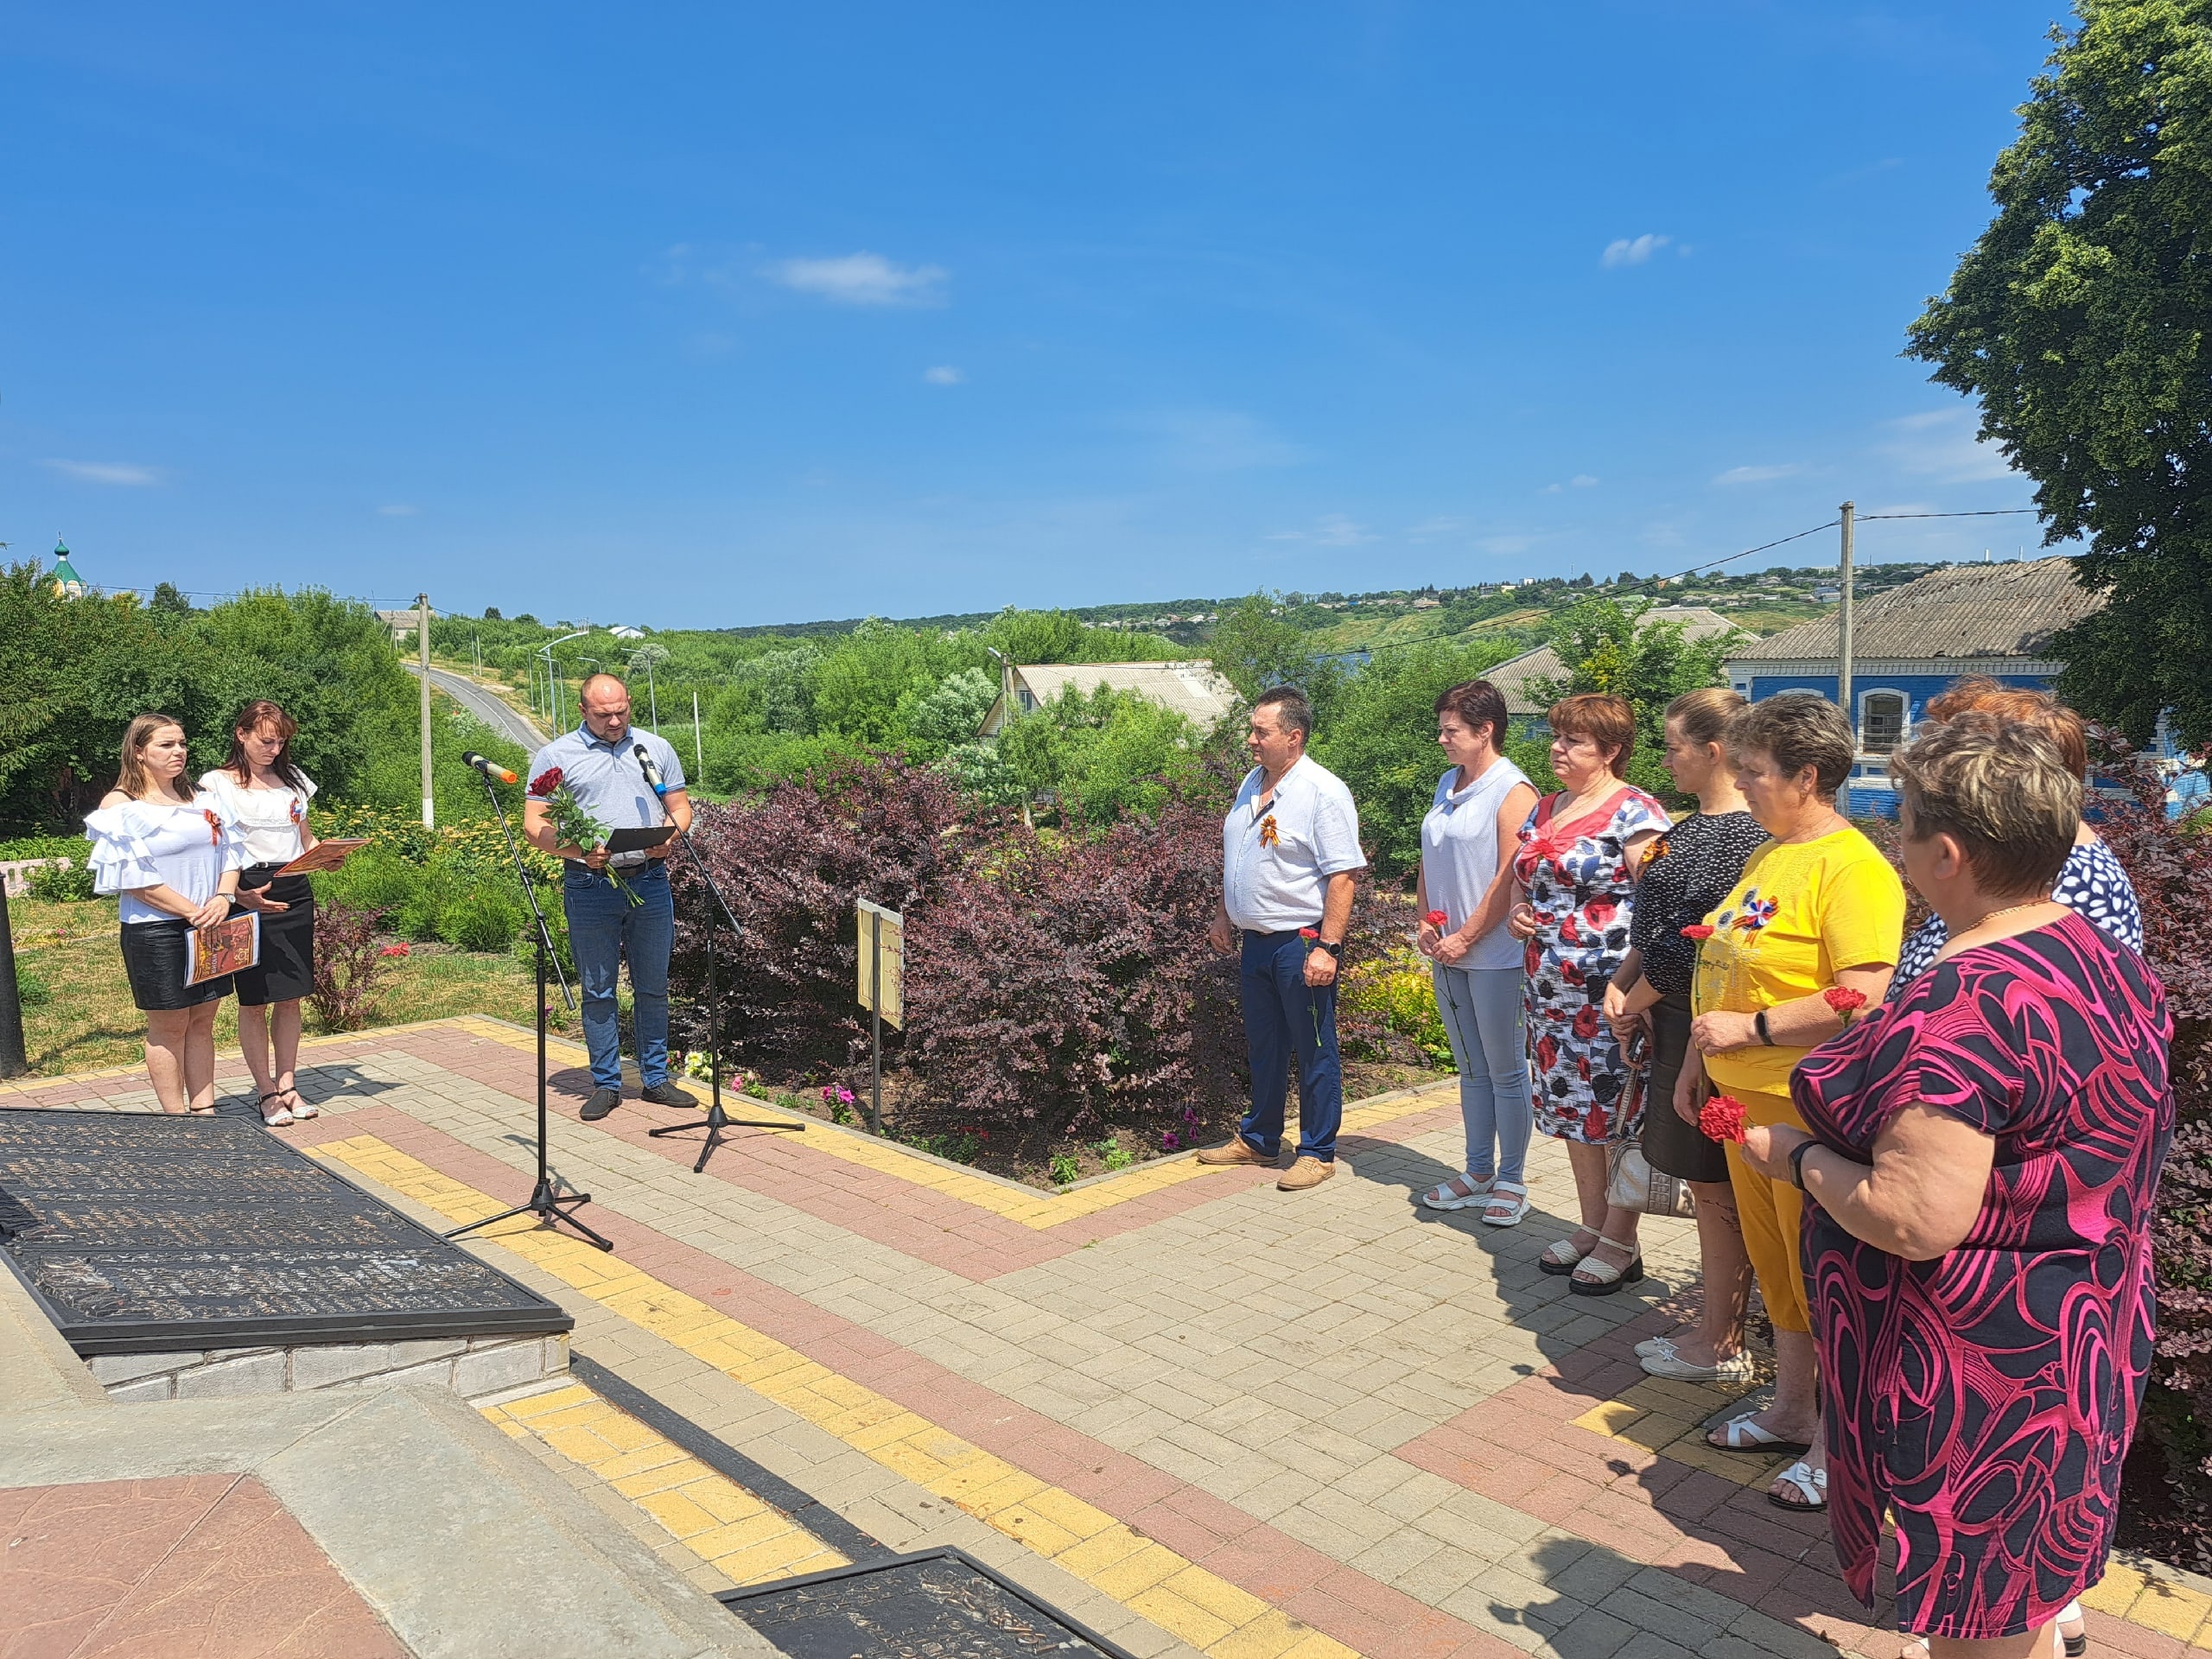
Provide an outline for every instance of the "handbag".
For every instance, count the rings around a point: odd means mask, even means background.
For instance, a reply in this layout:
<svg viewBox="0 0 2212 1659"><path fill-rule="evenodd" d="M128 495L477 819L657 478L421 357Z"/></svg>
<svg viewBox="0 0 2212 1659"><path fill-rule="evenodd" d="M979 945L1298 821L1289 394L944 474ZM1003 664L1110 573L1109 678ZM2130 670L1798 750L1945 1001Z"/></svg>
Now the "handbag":
<svg viewBox="0 0 2212 1659"><path fill-rule="evenodd" d="M1694 1214L1694 1202L1686 1182L1653 1168L1642 1151L1639 1136L1631 1134L1608 1146L1605 1197L1608 1205L1644 1214L1685 1217ZM1626 1056L1631 1068L1621 1097L1623 1121L1640 1128L1649 1071L1648 1052L1640 1034L1630 1042Z"/></svg>

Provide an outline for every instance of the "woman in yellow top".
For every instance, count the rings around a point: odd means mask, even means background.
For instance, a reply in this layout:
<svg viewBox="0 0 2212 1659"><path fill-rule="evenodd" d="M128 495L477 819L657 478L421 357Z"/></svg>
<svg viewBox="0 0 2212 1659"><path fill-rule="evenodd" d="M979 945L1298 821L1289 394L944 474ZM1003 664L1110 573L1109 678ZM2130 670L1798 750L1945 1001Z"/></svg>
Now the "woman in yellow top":
<svg viewBox="0 0 2212 1659"><path fill-rule="evenodd" d="M1899 954L1906 902L1901 880L1880 852L1837 810L1835 801L1854 760L1853 735L1841 709L1815 695L1787 693L1741 710L1726 729L1732 766L1749 810L1772 838L1751 855L1733 891L1706 920L1693 996L1693 1054L1676 1084L1676 1111L1693 1118L1705 1093L1726 1093L1743 1103L1748 1123L1804 1128L1789 1096L1790 1071L1809 1049L1839 1033L1846 1018L1824 994L1840 988L1878 1006ZM1815 1363L1800 1251L1801 1193L1752 1168L1732 1143L1728 1148L1731 1182L1745 1240L1775 1332L1778 1383L1771 1405L1721 1425L1707 1439L1718 1449L1755 1455L1801 1454L1777 1479L1769 1500L1787 1510L1824 1510L1826 1482Z"/></svg>

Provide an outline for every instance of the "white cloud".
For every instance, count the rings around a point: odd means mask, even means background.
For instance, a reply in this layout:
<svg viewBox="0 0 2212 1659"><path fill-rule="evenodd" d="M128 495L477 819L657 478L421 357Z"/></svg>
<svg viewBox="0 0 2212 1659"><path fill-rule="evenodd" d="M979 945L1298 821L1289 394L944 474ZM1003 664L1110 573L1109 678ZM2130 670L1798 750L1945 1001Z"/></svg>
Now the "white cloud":
<svg viewBox="0 0 2212 1659"><path fill-rule="evenodd" d="M1712 482L1719 486L1766 482L1797 476L1808 470L1802 464L1790 463L1779 465L1741 466L1732 468L1716 476Z"/></svg>
<svg viewBox="0 0 2212 1659"><path fill-rule="evenodd" d="M86 461L51 457L41 461L44 466L77 481L122 487L148 487L162 483L165 475L162 469L129 463Z"/></svg>
<svg viewBox="0 0 2212 1659"><path fill-rule="evenodd" d="M1607 245L1601 257L1601 264L1609 269L1640 264L1648 261L1654 253L1671 242L1673 238L1666 234L1645 233L1631 238L1618 238Z"/></svg>
<svg viewBox="0 0 2212 1659"><path fill-rule="evenodd" d="M1414 544L1422 544L1433 537L1448 535L1466 529L1469 521L1462 518L1446 516L1433 516L1410 526L1404 533L1406 539Z"/></svg>
<svg viewBox="0 0 2212 1659"><path fill-rule="evenodd" d="M930 385L948 386L961 384L965 378L963 372L957 367L950 365L936 365L925 370L922 378Z"/></svg>
<svg viewBox="0 0 2212 1659"><path fill-rule="evenodd" d="M1484 538L1478 544L1484 551L1500 556L1516 556L1526 552L1536 544L1538 537L1526 535L1502 535Z"/></svg>
<svg viewBox="0 0 2212 1659"><path fill-rule="evenodd" d="M1981 482L2012 477L2015 473L1997 445L1980 442L1976 437L1977 416L1972 409L1961 407L1904 416L1887 423L1900 437L1879 448L1905 474L1942 483Z"/></svg>
<svg viewBox="0 0 2212 1659"><path fill-rule="evenodd" d="M1291 466L1307 459L1307 452L1252 416L1234 410L1187 410L1160 411L1136 417L1130 424L1159 442L1167 461L1182 469L1205 473L1218 473Z"/></svg>
<svg viewBox="0 0 2212 1659"><path fill-rule="evenodd" d="M392 503L381 505L376 510L380 516L397 518L405 518L417 516L421 509L412 505L402 503Z"/></svg>
<svg viewBox="0 0 2212 1659"><path fill-rule="evenodd" d="M1332 547L1350 547L1376 540L1376 536L1344 513L1331 513L1319 518L1310 530L1279 532L1270 535L1269 540L1306 543L1315 545Z"/></svg>
<svg viewBox="0 0 2212 1659"><path fill-rule="evenodd" d="M1569 480L1569 486L1579 489L1594 487L1599 484L1599 480L1595 475L1578 474Z"/></svg>
<svg viewBox="0 0 2212 1659"><path fill-rule="evenodd" d="M935 265L901 267L873 252L862 251L835 257L789 259L769 267L770 278L789 288L838 303L858 306L911 306L942 303L941 286L949 272Z"/></svg>

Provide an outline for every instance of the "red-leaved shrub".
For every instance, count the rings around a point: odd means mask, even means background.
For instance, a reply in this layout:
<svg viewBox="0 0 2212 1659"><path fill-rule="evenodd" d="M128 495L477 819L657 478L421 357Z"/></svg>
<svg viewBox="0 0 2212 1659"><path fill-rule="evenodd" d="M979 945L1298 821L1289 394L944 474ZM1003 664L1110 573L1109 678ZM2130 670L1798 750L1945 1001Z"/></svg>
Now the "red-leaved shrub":
<svg viewBox="0 0 2212 1659"><path fill-rule="evenodd" d="M314 984L309 998L325 1032L359 1030L372 1017L393 968L378 940L388 913L382 909L359 908L327 901L317 905L314 938L315 952Z"/></svg>

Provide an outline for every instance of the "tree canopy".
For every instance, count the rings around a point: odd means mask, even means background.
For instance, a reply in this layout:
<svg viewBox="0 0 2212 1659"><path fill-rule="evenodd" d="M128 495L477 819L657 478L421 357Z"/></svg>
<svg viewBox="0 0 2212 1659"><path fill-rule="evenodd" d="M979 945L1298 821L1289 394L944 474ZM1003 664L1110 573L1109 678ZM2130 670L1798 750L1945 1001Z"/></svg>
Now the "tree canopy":
<svg viewBox="0 0 2212 1659"><path fill-rule="evenodd" d="M1910 333L1910 353L1936 365L1933 379L1981 400L1980 434L2033 480L2048 543L2088 537L2075 570L2085 586L2110 590L2105 610L2063 634L2051 649L2068 661L2062 694L2145 742L2164 709L2192 742L2212 738L2212 0L2079 0L2080 28L2054 34L2056 48L2021 109L2021 136L1999 158L1990 182L1997 215Z"/></svg>

